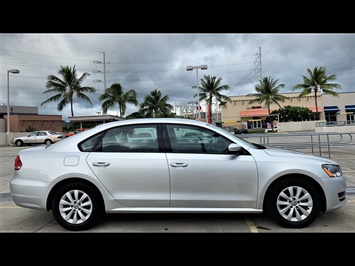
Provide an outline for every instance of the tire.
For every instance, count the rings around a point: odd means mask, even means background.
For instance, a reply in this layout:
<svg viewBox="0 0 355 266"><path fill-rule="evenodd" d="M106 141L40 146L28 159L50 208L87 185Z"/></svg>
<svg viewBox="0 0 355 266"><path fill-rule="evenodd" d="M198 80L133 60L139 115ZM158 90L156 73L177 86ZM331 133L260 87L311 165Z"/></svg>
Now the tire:
<svg viewBox="0 0 355 266"><path fill-rule="evenodd" d="M52 142L50 139L46 139L48 140L45 140L44 144L45 142L45 145L49 145L53 143Z"/></svg>
<svg viewBox="0 0 355 266"><path fill-rule="evenodd" d="M15 145L19 147L24 145L23 141L19 140L16 140Z"/></svg>
<svg viewBox="0 0 355 266"><path fill-rule="evenodd" d="M52 213L57 223L64 228L71 231L81 231L86 230L98 224L105 215L103 203L97 192L89 186L83 183L76 182L71 184L66 184L57 190L54 196L52 204Z"/></svg>
<svg viewBox="0 0 355 266"><path fill-rule="evenodd" d="M270 217L283 227L288 228L303 228L308 226L313 223L320 213L320 209L321 201L317 190L313 184L305 179L292 177L281 181L272 187L266 199L266 209Z"/></svg>

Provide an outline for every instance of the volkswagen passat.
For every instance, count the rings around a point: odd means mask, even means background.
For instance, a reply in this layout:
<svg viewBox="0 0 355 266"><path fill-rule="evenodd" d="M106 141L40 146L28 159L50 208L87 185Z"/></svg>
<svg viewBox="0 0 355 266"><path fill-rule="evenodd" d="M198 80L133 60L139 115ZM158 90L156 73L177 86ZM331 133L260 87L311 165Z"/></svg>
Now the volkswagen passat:
<svg viewBox="0 0 355 266"><path fill-rule="evenodd" d="M176 118L146 118L144 119L131 119L103 124L92 129L62 140L49 146L40 146L21 150L15 160L13 177L10 182L10 192L16 205L27 208L50 211L59 225L68 230L74 231L85 230L97 225L107 213L150 213L155 212L188 213L268 213L274 221L282 226L292 228L303 228L314 222L320 212L329 212L346 205L346 181L337 162L324 158L250 143L223 129L207 123L192 120Z"/></svg>

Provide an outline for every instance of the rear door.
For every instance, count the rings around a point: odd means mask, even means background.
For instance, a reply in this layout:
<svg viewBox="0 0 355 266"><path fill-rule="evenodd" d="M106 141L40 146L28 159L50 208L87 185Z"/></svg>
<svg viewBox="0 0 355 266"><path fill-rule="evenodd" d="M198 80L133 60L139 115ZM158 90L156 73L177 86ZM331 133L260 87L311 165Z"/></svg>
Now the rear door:
<svg viewBox="0 0 355 266"><path fill-rule="evenodd" d="M38 134L36 138L36 143L44 143L47 138L47 133L43 131L43 132L41 131L39 132L38 133Z"/></svg>
<svg viewBox="0 0 355 266"><path fill-rule="evenodd" d="M158 126L154 124L145 124L147 125L129 126L121 126L108 130L96 150L90 153L87 159L87 163L93 172L106 188L120 204L126 207L168 207L170 202L170 195L169 172L165 153L160 151L158 141ZM85 148L85 142L81 145Z"/></svg>

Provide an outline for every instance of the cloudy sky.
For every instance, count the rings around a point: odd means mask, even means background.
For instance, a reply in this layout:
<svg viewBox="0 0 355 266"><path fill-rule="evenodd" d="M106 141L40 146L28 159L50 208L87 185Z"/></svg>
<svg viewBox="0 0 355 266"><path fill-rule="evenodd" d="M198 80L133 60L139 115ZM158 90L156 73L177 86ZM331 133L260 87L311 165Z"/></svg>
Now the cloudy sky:
<svg viewBox="0 0 355 266"><path fill-rule="evenodd" d="M75 67L80 77L85 72L91 73L81 86L91 86L97 90L97 94L87 94L92 101L92 105L74 97L74 115L97 115L101 110L101 104L98 100L99 95L103 93L105 86L109 87L115 83L120 83L125 91L133 89L137 92L139 104L154 89L160 90L163 96L169 95L169 103L176 106L179 114L179 107L198 100L192 96L198 92L193 88L197 83L196 70L187 71L185 67L207 65L207 70L198 70L199 81L205 75L214 76L222 79L222 85L230 85L230 90L223 93L229 96L239 96L255 92L255 87L261 77L269 76L286 85L281 92L291 92L294 85L302 82L302 76L307 75L307 70L319 66L326 67L327 75L336 74L336 82L343 88L336 92L346 92L355 91L355 34L349 33L315 34L311 33L301 34L291 33L263 34L229 33L185 33L112 33L106 34L100 33L62 34L36 33L14 34L0 34L1 75L0 104L7 104L7 69L20 69L20 74L10 74L10 105L23 106L37 106L40 114L61 114L65 120L71 115L69 105L61 112L57 111L57 103L40 104L53 95L44 93L48 75L55 75L61 77L58 73L61 66ZM126 116L139 109L133 105L127 104ZM117 107L109 109L110 114L117 114ZM104 71L106 69L106 83Z"/></svg>

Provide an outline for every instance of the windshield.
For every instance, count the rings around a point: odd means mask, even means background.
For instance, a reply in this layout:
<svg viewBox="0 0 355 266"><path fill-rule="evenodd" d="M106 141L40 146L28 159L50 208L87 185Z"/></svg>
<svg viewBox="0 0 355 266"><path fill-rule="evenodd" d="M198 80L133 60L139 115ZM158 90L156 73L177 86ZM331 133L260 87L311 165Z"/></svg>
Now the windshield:
<svg viewBox="0 0 355 266"><path fill-rule="evenodd" d="M245 148L255 148L259 149L264 148L266 147L259 144L249 142L246 140L241 138L226 130L222 128L212 124L208 124L208 126L209 126L217 131L219 131L223 130L223 133L228 137L233 140L235 140L236 143L244 147Z"/></svg>

